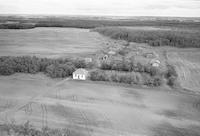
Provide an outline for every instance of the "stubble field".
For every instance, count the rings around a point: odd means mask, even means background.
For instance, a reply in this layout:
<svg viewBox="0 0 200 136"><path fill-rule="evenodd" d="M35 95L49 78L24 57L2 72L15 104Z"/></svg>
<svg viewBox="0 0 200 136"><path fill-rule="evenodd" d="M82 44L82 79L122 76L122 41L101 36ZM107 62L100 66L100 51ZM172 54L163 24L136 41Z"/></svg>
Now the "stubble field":
<svg viewBox="0 0 200 136"><path fill-rule="evenodd" d="M134 88L126 86L120 86L116 84L111 84L84 82L65 80L52 80L40 74L34 75L16 74L8 77L0 77L1 108L0 119L1 123L15 122L17 124L22 124L28 120L35 126L39 128L47 126L53 128L67 128L74 131L78 131L81 135L102 136L129 136L133 135L144 136L175 136L179 135L186 136L198 136L200 133L200 121L199 96L197 96L171 91L166 89Z"/></svg>
<svg viewBox="0 0 200 136"><path fill-rule="evenodd" d="M200 93L200 50L198 49L190 48L192 49L177 49L169 48L167 51L167 61L168 61L177 68L176 69L176 70L178 74L178 80L181 86L189 91L193 91L199 93Z"/></svg>

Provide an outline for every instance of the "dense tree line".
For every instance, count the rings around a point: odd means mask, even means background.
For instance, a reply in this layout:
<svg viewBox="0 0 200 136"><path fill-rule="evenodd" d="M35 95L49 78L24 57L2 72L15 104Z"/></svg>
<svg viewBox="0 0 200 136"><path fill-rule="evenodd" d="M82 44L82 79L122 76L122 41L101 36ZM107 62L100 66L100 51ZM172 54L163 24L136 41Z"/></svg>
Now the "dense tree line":
<svg viewBox="0 0 200 136"><path fill-rule="evenodd" d="M0 25L0 29L31 29L36 27L35 24L31 23L3 23L1 24Z"/></svg>
<svg viewBox="0 0 200 136"><path fill-rule="evenodd" d="M26 56L18 57L4 56L6 57L0 57L0 75L9 75L13 74L17 72L22 73L29 73L34 74L39 72L43 72L49 76L53 78L60 77L65 77L69 76L74 72L76 68L84 68L87 66L84 60L78 59L54 59L42 58Z"/></svg>
<svg viewBox="0 0 200 136"><path fill-rule="evenodd" d="M87 29L105 26L163 26L182 27L200 27L200 23L198 22L182 22L174 20L153 20L155 21L147 20L141 20L143 21L137 20L130 20L132 19L123 20L117 19L119 20L111 19L73 19L55 18L46 18L48 19L43 18L36 21L34 19L34 22L36 22L36 27L70 27L83 28L87 28Z"/></svg>
<svg viewBox="0 0 200 136"><path fill-rule="evenodd" d="M147 73L151 75L151 76L155 76L160 74L162 73L159 68L153 67L149 64L145 65L138 62L136 63L133 61L127 60L124 60L120 61L110 61L104 62L102 63L100 68L103 70L114 70L119 71L130 72L134 72Z"/></svg>
<svg viewBox="0 0 200 136"><path fill-rule="evenodd" d="M174 67L170 65L167 65L167 71L162 71L159 69L150 65L142 65L142 64L124 60L122 61L112 61L108 63L102 63L101 70L93 71L90 75L90 79L94 81L109 81L121 83L134 84L141 84L151 86L159 86L163 84L164 78L167 80L167 84L172 87L176 85L177 81L177 74ZM32 57L28 56L16 57L9 56L0 57L0 75L10 75L16 73L16 72L21 73L29 73L34 74L40 72L42 72L49 76L53 78L60 78L67 77L72 75L76 68L87 68L92 65L86 64L84 60L78 59L57 59L39 58L34 56Z"/></svg>
<svg viewBox="0 0 200 136"><path fill-rule="evenodd" d="M137 63L133 61L124 59L121 61L116 61L112 60L112 61L103 62L100 68L103 70L112 71L116 71L114 75L112 73L110 77L108 77L109 73L108 75L102 72L97 72L95 76L95 72L94 75L90 75L92 76L92 80L96 80L95 79L96 76L98 80L99 79L104 81L105 80L122 83L135 84L141 84L151 86L159 86L163 84L163 81L166 76L164 75L166 74L165 71L161 71L159 68L153 67L149 64L147 64L145 65L138 62ZM121 72L125 72L127 74L120 74Z"/></svg>
<svg viewBox="0 0 200 136"><path fill-rule="evenodd" d="M97 70L92 72L91 71L90 79L94 81L107 81L120 83L131 84L145 85L150 86L160 86L164 83L163 81L163 77L159 76L161 75L153 76L148 75L150 74L135 72L121 72L111 71Z"/></svg>
<svg viewBox="0 0 200 136"><path fill-rule="evenodd" d="M102 27L94 29L94 30L102 34L110 37L114 39L120 39L125 40L129 42L147 43L152 46L164 46L183 47L195 47L200 48L200 31L184 30L141 30L131 29L122 27Z"/></svg>
<svg viewBox="0 0 200 136"><path fill-rule="evenodd" d="M102 71L96 71L91 74L91 80L109 81L132 84L141 84L151 86L159 86L163 84L165 80L169 86L173 87L177 85L177 78L178 76L174 67L173 66L168 64L166 70L167 71L164 71L156 67L152 67L149 63L145 65L138 62L136 63L133 61L128 60L116 61L112 61L114 60L111 61L103 62L100 68ZM116 71L114 76L112 72L111 75L112 76L107 76L110 75L110 74L106 74L104 71ZM119 74L122 72L126 72L126 74Z"/></svg>

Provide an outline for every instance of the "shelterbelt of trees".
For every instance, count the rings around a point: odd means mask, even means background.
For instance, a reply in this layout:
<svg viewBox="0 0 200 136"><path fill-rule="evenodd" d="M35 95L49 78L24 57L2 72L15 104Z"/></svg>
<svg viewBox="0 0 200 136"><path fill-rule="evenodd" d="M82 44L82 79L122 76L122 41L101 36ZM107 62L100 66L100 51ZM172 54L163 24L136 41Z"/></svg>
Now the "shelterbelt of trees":
<svg viewBox="0 0 200 136"><path fill-rule="evenodd" d="M66 77L70 76L74 72L76 68L85 68L86 66L86 64L84 60L77 59L71 60L73 59L51 59L34 57L26 56L18 57L6 56L4 57L0 57L0 75L10 75L18 72L19 73L28 73L35 74L39 72L42 72L53 78L59 78Z"/></svg>
<svg viewBox="0 0 200 136"><path fill-rule="evenodd" d="M93 29L103 35L110 37L114 39L118 39L125 40L129 42L146 43L147 43L152 46L164 46L183 47L191 47L200 48L200 31L184 30L179 29L175 30L151 30L141 30L133 29L125 27L101 27L99 28Z"/></svg>
<svg viewBox="0 0 200 136"><path fill-rule="evenodd" d="M115 61L108 63L102 63L100 69L93 63L87 63L83 60L79 59L67 59L69 58L64 59L58 58L60 59L51 59L26 56L17 57L9 56L0 57L0 75L11 75L15 73L28 73L35 74L39 72L43 72L44 73L52 78L62 78L71 76L74 71L78 68L98 69L91 72L90 75L90 79L94 81L109 81L130 84L140 84L150 86L161 86L165 80L168 85L174 87L176 84L177 75L175 70L173 66L168 65L166 71L161 71L161 70L150 65L143 65L138 62L138 63L127 61Z"/></svg>
<svg viewBox="0 0 200 136"><path fill-rule="evenodd" d="M22 23L15 22L11 23L0 23L0 29L30 29L35 28L35 24L33 23Z"/></svg>
<svg viewBox="0 0 200 136"><path fill-rule="evenodd" d="M172 87L174 87L178 85L177 80L178 75L177 74L174 67L173 66L168 64L167 67L168 68L164 71L156 67L153 67L149 64L144 65L138 62L136 63L132 61L128 61L125 60L121 61L112 61L108 63L102 63L101 67L99 68L102 70L97 70L92 72L90 78L95 81L109 81L121 83L132 84L137 84L151 86L160 86L164 84L166 81L166 84Z"/></svg>

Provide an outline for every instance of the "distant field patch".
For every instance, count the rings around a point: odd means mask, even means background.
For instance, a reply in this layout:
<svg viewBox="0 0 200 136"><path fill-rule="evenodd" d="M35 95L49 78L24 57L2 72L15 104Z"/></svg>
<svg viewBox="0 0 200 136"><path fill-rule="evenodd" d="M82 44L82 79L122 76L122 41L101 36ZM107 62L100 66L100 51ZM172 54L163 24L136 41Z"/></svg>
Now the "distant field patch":
<svg viewBox="0 0 200 136"><path fill-rule="evenodd" d="M108 42L108 38L106 38L95 32L90 32L89 29L67 28L43 28L39 28L22 30L14 30L4 29L0 30L0 54L1 56L10 55L18 56L23 55L32 55L50 57L56 57L67 56L71 54L84 54L93 53L99 49L101 49L106 46L106 42Z"/></svg>

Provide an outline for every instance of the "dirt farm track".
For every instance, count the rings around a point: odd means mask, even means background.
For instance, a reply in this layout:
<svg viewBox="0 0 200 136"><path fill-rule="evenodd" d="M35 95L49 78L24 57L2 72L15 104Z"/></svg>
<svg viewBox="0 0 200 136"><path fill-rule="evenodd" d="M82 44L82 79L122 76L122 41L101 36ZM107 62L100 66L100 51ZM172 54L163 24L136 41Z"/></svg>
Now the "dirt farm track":
<svg viewBox="0 0 200 136"><path fill-rule="evenodd" d="M13 121L20 124L28 120L36 127L61 127L68 128L75 131L79 131L80 135L91 136L175 136L179 135L184 136L200 136L200 97L162 89L158 90L157 89L121 87L116 85L93 82L83 82L67 80L60 81L51 79L41 74L34 75L20 74L16 74L8 77L0 76L0 95L0 123L7 123Z"/></svg>

